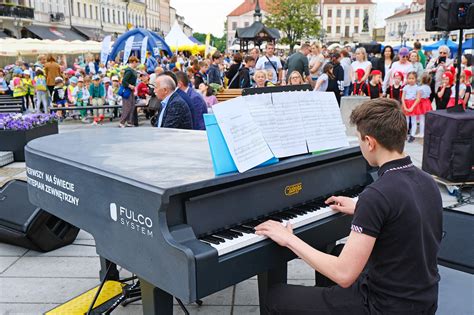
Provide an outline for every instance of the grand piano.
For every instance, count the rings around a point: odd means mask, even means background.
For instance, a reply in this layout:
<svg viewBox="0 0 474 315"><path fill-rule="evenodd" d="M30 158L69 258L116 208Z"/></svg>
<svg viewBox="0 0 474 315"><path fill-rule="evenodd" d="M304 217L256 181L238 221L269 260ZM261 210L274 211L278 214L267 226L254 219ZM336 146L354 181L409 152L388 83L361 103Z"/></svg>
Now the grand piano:
<svg viewBox="0 0 474 315"><path fill-rule="evenodd" d="M297 235L316 248L324 249L349 234L351 217L333 211L322 202L328 195L339 194L356 198L366 185L373 181L370 170L358 147L343 148L317 155L304 155L285 159L274 165L254 169L241 174L237 173L219 176L214 175L207 139L205 132L150 128L122 129L104 128L65 133L41 138L29 142L26 148L26 160L29 196L32 203L93 235L97 252L103 259L104 265L116 264L139 276L144 314L172 314L173 296L185 302L192 302L258 274L260 302L261 306L268 286L276 282L286 282L286 264L296 256L267 238L253 234L253 227L267 219L291 222Z"/></svg>

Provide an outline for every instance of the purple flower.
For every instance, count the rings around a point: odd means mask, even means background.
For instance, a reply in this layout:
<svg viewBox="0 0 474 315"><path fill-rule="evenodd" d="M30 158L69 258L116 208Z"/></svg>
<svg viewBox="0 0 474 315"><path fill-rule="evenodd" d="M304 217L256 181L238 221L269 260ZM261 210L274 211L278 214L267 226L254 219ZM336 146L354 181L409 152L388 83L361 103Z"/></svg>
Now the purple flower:
<svg viewBox="0 0 474 315"><path fill-rule="evenodd" d="M55 113L51 114L24 114L26 115L18 114L0 114L0 130L27 130L50 123L57 121L58 118Z"/></svg>

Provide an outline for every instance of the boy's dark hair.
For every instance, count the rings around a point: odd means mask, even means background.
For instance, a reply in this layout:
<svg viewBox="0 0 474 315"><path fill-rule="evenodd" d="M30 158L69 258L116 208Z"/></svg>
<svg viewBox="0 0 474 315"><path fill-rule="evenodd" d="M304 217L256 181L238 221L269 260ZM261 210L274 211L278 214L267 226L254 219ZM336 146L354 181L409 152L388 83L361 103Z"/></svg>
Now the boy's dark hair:
<svg viewBox="0 0 474 315"><path fill-rule="evenodd" d="M212 59L213 61L221 58L222 56L220 52L218 51L217 51L212 55Z"/></svg>
<svg viewBox="0 0 474 315"><path fill-rule="evenodd" d="M177 81L182 83L183 85L188 86L189 86L189 79L186 73L182 72L183 71L179 71L175 73L177 80Z"/></svg>
<svg viewBox="0 0 474 315"><path fill-rule="evenodd" d="M161 76L168 76L174 81L175 85L179 84L177 79L176 74L171 71L167 70L168 71L165 71L158 76L158 77Z"/></svg>
<svg viewBox="0 0 474 315"><path fill-rule="evenodd" d="M246 56L244 60L245 63L252 62L250 61L255 61L255 58L249 55L250 56Z"/></svg>
<svg viewBox="0 0 474 315"><path fill-rule="evenodd" d="M355 109L350 116L350 120L351 124L356 125L361 137L370 136L374 138L385 148L390 151L395 151L399 153L403 153L407 131L407 125L405 116L402 111L398 102L395 100L383 98L377 98L365 102Z"/></svg>

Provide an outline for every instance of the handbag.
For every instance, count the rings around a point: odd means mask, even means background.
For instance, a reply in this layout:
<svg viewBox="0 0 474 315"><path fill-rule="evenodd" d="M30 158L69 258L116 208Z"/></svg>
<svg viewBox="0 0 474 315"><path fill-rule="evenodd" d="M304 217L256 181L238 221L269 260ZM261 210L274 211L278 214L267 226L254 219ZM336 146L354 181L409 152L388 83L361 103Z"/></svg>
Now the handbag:
<svg viewBox="0 0 474 315"><path fill-rule="evenodd" d="M125 99L128 99L130 97L131 93L131 89L127 88L126 88L121 85L119 88L118 92L116 93L120 96Z"/></svg>

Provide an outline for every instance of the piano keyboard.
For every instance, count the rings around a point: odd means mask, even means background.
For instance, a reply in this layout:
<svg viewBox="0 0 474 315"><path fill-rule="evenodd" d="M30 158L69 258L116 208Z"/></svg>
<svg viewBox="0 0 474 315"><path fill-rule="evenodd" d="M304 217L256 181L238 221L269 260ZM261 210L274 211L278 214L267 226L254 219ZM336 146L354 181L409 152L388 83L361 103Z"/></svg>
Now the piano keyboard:
<svg viewBox="0 0 474 315"><path fill-rule="evenodd" d="M256 235L254 228L258 225L268 220L275 220L284 223L289 222L292 226L295 229L320 220L335 214L339 212L333 210L323 202L328 198L319 198L311 202L280 212L231 228L230 229L199 238L202 242L206 243L215 248L218 252L218 257L267 239L266 236ZM349 197L357 203L358 195L363 189L359 187L334 195L340 195Z"/></svg>

